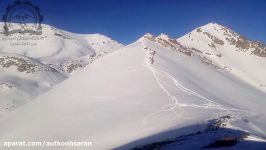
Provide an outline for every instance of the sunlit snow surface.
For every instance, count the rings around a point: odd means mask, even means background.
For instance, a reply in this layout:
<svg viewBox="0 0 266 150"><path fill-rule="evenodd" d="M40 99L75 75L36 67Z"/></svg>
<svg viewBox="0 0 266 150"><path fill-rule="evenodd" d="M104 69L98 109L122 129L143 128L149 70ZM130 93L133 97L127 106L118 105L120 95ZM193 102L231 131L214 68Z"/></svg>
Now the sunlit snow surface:
<svg viewBox="0 0 266 150"><path fill-rule="evenodd" d="M92 149L128 149L158 141L161 141L193 133L200 133L189 137L190 141L182 145L174 142L170 145L166 145L162 148L168 149L175 144L178 149L199 149L210 144L229 131L242 138L242 132L246 137L242 140L247 140L264 142L266 128L265 101L266 93L259 87L255 86L251 76L255 74L253 69L260 73L260 82L265 82L265 70L261 69L266 60L258 57L251 68L243 66L239 67L247 73L240 75L222 68L218 69L213 65L209 65L201 61L201 54L195 52L191 55L187 55L168 45L158 42L159 38L154 38L147 35L127 46L119 49L96 60L81 71L75 74L49 91L1 119L0 126L0 141L57 141L93 141ZM224 119L222 123L226 125L223 129L217 129L216 134L211 130L206 131L211 120L222 118L229 115L228 119ZM220 60L213 59L214 63L219 66L226 64L234 69L241 65L241 61L232 64L228 56L223 54ZM235 55L235 60L242 59L239 53L232 51L231 55ZM204 138L208 139L199 144L195 141ZM162 34L160 38L168 38ZM244 148L240 141L239 147ZM73 149L66 146L64 149ZM243 80L245 78L250 80Z"/></svg>

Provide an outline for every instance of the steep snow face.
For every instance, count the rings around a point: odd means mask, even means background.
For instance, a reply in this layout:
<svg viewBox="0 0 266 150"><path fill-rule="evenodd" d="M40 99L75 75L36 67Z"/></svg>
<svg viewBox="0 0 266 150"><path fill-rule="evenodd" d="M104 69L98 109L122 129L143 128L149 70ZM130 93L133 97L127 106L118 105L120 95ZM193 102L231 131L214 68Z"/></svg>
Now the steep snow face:
<svg viewBox="0 0 266 150"><path fill-rule="evenodd" d="M103 35L97 34L76 34L61 30L48 25L43 25L42 35L18 34L7 35L3 34L3 23L0 23L0 72L1 70L0 79L0 114L5 114L41 94L52 88L55 85L59 83L74 73L84 68L93 61L103 56L104 55L122 47L123 45Z"/></svg>
<svg viewBox="0 0 266 150"><path fill-rule="evenodd" d="M246 82L257 88L261 90L266 91L266 70L264 69L266 64L266 46L259 42L253 42L247 39L239 34L228 28L215 23L211 23L204 26L198 28L194 30L188 34L176 40L181 44L186 47L192 48L200 52L200 55L215 63L220 67L237 76Z"/></svg>
<svg viewBox="0 0 266 150"><path fill-rule="evenodd" d="M168 39L164 36L155 37L147 33L143 38L113 53L98 59L81 71L41 96L2 119L0 123L0 141L67 141L93 141L93 149L110 149L119 147L133 141L173 129L180 129L192 126L189 130L181 130L177 132L165 134L149 140L137 142L124 147L127 149L132 148L144 142L152 142L156 140L162 140L166 137L176 136L199 131L201 127L199 124L205 123L214 118L219 118L223 116L230 116L227 124L228 128L245 131L252 134L265 137L266 133L265 100L266 94L244 82L227 71L202 63L200 57L194 57L196 51L191 48L182 49L183 46L172 39ZM210 138L214 136L204 136Z"/></svg>

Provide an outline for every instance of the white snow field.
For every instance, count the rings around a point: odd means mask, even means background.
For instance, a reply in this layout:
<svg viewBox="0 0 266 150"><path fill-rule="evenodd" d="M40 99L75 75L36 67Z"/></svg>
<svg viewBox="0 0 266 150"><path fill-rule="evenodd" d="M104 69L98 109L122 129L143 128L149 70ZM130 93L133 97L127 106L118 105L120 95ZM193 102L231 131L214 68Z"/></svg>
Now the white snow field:
<svg viewBox="0 0 266 150"><path fill-rule="evenodd" d="M14 34L9 36L3 35L3 23L0 23L0 81L0 117L4 116L7 113L35 98L39 95L45 92L64 80L72 74L82 69L96 59L119 48L123 47L123 45L103 35L97 34L76 34L57 29L48 25L43 25L42 35Z"/></svg>
<svg viewBox="0 0 266 150"><path fill-rule="evenodd" d="M265 87L256 84L265 85L266 73L264 68L266 61L264 55L265 47L250 47L244 52L242 42L238 47L228 44L225 35L220 34L225 27L212 23L201 27L201 32L194 31L179 39L175 40L162 33L157 38L148 33L135 42L97 59L81 71L76 73L41 96L15 110L0 120L0 141L92 141L92 147L46 147L45 149L94 149L98 150L117 149L129 149L139 147L139 149L157 148L164 149L188 149L217 148L222 142L222 149L265 149L266 125L266 99ZM44 149L40 147L12 147L12 149ZM255 49L259 49L261 53L252 53ZM148 145L155 142L163 142L158 144ZM189 36L193 38L192 42ZM250 45L254 44L250 41Z"/></svg>

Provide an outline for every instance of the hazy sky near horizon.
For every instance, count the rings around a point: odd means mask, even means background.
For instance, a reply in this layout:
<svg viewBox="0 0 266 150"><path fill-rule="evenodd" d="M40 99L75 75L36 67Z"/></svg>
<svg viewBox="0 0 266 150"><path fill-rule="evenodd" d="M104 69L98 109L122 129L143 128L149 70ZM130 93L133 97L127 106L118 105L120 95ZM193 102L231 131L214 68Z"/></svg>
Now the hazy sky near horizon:
<svg viewBox="0 0 266 150"><path fill-rule="evenodd" d="M37 5L41 9L41 13L44 17L44 23L72 32L81 33L98 33L106 35L116 40L125 44L133 42L144 34L148 32L156 35L164 32L174 38L177 38L189 32L195 28L211 22L216 22L229 27L252 40L259 40L266 43L266 0L100 0L96 1L86 0L32 0L33 4ZM14 0L0 0L0 14L3 15L8 4L13 4Z"/></svg>

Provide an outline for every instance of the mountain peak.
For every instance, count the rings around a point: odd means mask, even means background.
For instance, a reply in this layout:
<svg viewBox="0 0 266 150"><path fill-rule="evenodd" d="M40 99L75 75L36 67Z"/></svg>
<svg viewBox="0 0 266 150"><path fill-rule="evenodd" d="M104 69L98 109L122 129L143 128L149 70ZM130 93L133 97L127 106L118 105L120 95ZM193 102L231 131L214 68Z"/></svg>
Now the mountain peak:
<svg viewBox="0 0 266 150"><path fill-rule="evenodd" d="M210 23L204 25L200 28L227 28L227 27L218 23L214 22L210 22Z"/></svg>
<svg viewBox="0 0 266 150"><path fill-rule="evenodd" d="M170 38L167 34L161 33L160 35L155 38L159 39L160 38L166 40L170 39Z"/></svg>
<svg viewBox="0 0 266 150"><path fill-rule="evenodd" d="M154 38L154 36L150 33L146 33L146 35L145 33L143 37L146 38L144 37L149 38Z"/></svg>
<svg viewBox="0 0 266 150"><path fill-rule="evenodd" d="M213 25L213 26L217 25L221 26L222 25L216 22L211 22L206 24L207 25Z"/></svg>

